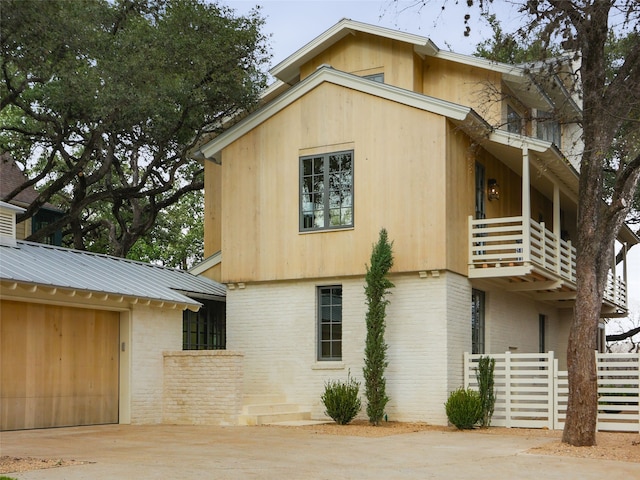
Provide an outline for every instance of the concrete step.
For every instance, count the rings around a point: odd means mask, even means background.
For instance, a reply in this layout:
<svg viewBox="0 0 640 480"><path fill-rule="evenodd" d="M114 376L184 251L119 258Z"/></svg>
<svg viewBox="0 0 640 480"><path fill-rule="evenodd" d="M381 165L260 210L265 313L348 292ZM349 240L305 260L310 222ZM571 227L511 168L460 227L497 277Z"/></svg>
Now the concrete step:
<svg viewBox="0 0 640 480"><path fill-rule="evenodd" d="M301 409L296 405L285 403L271 403L269 404L252 404L243 406L242 414L248 415L255 414L267 414L288 413L294 411L298 411Z"/></svg>
<svg viewBox="0 0 640 480"><path fill-rule="evenodd" d="M243 396L243 405L258 405L273 404L286 403L286 399L284 395L278 394L249 394Z"/></svg>
<svg viewBox="0 0 640 480"><path fill-rule="evenodd" d="M288 405L293 409L289 411L283 411L276 413L262 413L244 414L239 416L239 425L261 425L278 423L283 422L294 422L307 421L311 419L311 413L308 411L302 411L295 405Z"/></svg>

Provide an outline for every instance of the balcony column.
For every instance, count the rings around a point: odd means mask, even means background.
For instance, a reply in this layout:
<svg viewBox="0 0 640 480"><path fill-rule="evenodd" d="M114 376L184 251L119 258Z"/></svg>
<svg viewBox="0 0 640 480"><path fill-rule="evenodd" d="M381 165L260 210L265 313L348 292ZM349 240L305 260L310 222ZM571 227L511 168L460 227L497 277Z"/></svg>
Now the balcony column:
<svg viewBox="0 0 640 480"><path fill-rule="evenodd" d="M530 222L531 212L530 185L530 171L528 147L525 145L522 150L522 216L523 238L523 258L525 266L530 264L530 250L531 240L530 236L531 220Z"/></svg>
<svg viewBox="0 0 640 480"><path fill-rule="evenodd" d="M561 272L561 233L560 210L560 192L559 185L554 182L553 187L553 232L555 236L556 264L556 272L559 276Z"/></svg>

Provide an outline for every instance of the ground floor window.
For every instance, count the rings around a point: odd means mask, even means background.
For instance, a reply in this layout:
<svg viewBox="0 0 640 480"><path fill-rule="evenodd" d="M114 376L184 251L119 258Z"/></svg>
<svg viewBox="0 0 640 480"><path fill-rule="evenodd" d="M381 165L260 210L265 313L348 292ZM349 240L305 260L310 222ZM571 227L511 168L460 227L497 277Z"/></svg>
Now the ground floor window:
<svg viewBox="0 0 640 480"><path fill-rule="evenodd" d="M225 302L198 299L203 305L197 313L186 309L183 315L183 350L218 350L226 348L226 306Z"/></svg>
<svg viewBox="0 0 640 480"><path fill-rule="evenodd" d="M342 359L342 286L317 287L317 299L318 311L317 315L318 331L318 360L325 361L336 361Z"/></svg>
<svg viewBox="0 0 640 480"><path fill-rule="evenodd" d="M485 293L479 290L473 289L472 294L471 328L472 332L472 354L485 354Z"/></svg>
<svg viewBox="0 0 640 480"><path fill-rule="evenodd" d="M545 340L546 336L546 315L539 314L539 353L546 353L546 344Z"/></svg>

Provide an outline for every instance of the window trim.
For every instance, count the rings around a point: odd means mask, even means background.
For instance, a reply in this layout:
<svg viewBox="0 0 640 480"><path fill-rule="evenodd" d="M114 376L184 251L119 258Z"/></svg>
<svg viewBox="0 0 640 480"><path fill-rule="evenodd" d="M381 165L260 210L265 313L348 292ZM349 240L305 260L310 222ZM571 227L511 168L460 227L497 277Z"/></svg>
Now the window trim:
<svg viewBox="0 0 640 480"><path fill-rule="evenodd" d="M340 230L345 229L352 229L354 225L355 212L354 205L354 149L348 149L330 152L300 156L299 159L299 206L298 210L299 218L299 233ZM330 225L330 198L326 194L323 203L323 208L325 225L321 227L304 227L304 218L303 201L305 193L303 192L304 180L304 161L322 157L325 164L325 170L323 174L323 192L328 191L329 177L330 172L327 166L330 157L334 155L340 155L343 154L350 154L351 158L351 182L350 186L351 202L351 223L342 225Z"/></svg>
<svg viewBox="0 0 640 480"><path fill-rule="evenodd" d="M344 304L343 285L321 285L316 287L316 329L317 333L316 352L316 362L326 364L326 362L343 362L343 331L342 327L343 323L343 310ZM332 290L340 288L340 322L329 321L329 325L340 324L340 337L339 341L340 347L340 356L331 355L324 358L322 351L323 342L322 331L323 324L322 319L322 290L331 289L330 295L333 295ZM331 346L335 341L332 334L328 341ZM335 306L332 302L328 305L323 305L331 307ZM332 346L329 350L333 351Z"/></svg>

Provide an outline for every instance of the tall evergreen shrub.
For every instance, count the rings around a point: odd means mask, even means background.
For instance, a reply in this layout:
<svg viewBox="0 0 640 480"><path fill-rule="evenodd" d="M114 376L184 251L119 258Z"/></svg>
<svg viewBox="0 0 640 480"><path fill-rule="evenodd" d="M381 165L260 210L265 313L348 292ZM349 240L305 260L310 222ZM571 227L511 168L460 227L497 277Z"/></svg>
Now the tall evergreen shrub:
<svg viewBox="0 0 640 480"><path fill-rule="evenodd" d="M388 347L384 339L385 327L386 307L389 302L386 298L390 288L394 287L393 283L386 276L393 264L392 243L389 243L386 229L381 229L378 242L374 245L371 257L371 266L367 268L365 291L367 307L366 322L367 332L363 373L365 384L365 394L367 401L367 414L371 425L378 425L383 418L386 405L390 399L386 393L386 383L384 372L388 364L386 354Z"/></svg>
<svg viewBox="0 0 640 480"><path fill-rule="evenodd" d="M476 369L476 379L478 384L482 407L482 416L480 422L482 427L489 427L494 410L496 399L496 393L494 385L494 377L495 359L488 356L481 356Z"/></svg>

